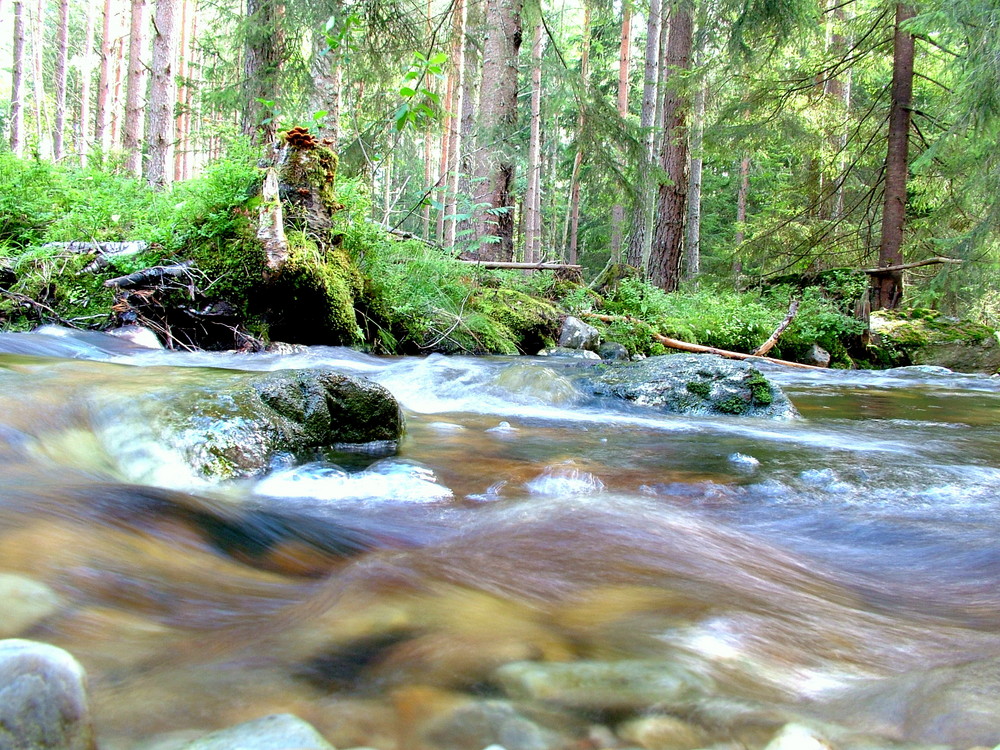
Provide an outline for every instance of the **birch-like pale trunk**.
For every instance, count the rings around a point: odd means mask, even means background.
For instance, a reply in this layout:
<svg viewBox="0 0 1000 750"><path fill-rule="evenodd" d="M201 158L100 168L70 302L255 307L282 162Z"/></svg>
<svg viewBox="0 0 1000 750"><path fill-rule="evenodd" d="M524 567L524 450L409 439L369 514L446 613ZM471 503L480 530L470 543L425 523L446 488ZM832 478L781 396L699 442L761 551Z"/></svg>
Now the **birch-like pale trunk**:
<svg viewBox="0 0 1000 750"><path fill-rule="evenodd" d="M80 71L81 82L80 87L80 98L79 121L76 127L76 149L81 166L87 166L91 144L91 131L92 67L91 63L94 53L93 41L94 37L96 4L99 0L87 0L86 8L83 56Z"/></svg>
<svg viewBox="0 0 1000 750"><path fill-rule="evenodd" d="M176 0L156 0L152 58L152 76L148 114L148 156L146 179L151 186L160 188L168 186L172 182L173 174L174 125L173 109L176 98L176 86L174 72L176 37L175 29L176 13Z"/></svg>
<svg viewBox="0 0 1000 750"><path fill-rule="evenodd" d="M32 21L32 61L33 83L33 101L35 125L36 147L38 153L44 156L50 156L51 152L47 121L47 113L43 69L44 23L45 7L44 0L37 0Z"/></svg>
<svg viewBox="0 0 1000 750"><path fill-rule="evenodd" d="M53 155L56 160L61 160L64 155L64 141L66 122L66 108L69 50L68 34L69 30L69 0L59 0L59 18L57 30L56 49L55 85L56 104L55 119L52 135L53 147Z"/></svg>
<svg viewBox="0 0 1000 750"><path fill-rule="evenodd" d="M110 97L112 76L113 8L112 0L104 0L103 7L103 20L101 44L101 59L98 88L96 99L95 146L100 149L102 158L106 158L109 147Z"/></svg>
<svg viewBox="0 0 1000 750"><path fill-rule="evenodd" d="M18 157L24 156L24 100L25 96L24 73L25 61L24 38L24 0L13 0L13 45L12 78L10 147L13 154Z"/></svg>
<svg viewBox="0 0 1000 750"><path fill-rule="evenodd" d="M128 55L128 70L126 92L125 119L123 146L126 156L126 169L137 177L142 177L142 153L141 146L144 122L146 78L146 66L144 58L145 34L147 23L146 4L145 0L132 0L130 14L130 29Z"/></svg>
<svg viewBox="0 0 1000 750"><path fill-rule="evenodd" d="M689 138L690 142L689 181L688 187L684 250L685 254L685 279L695 281L700 273L700 238L703 160L703 147L706 101L707 79L703 78L698 83L695 91ZM699 68L702 62L704 35L700 33L695 63Z"/></svg>
<svg viewBox="0 0 1000 750"><path fill-rule="evenodd" d="M455 0L452 51L452 70L451 75L455 77L452 106L453 113L449 121L448 161L446 171L444 216L455 217L457 212L459 181L462 159L462 146L465 87L465 42L468 12L466 0ZM446 220L443 245L448 248L453 248L456 241L457 222L454 217Z"/></svg>

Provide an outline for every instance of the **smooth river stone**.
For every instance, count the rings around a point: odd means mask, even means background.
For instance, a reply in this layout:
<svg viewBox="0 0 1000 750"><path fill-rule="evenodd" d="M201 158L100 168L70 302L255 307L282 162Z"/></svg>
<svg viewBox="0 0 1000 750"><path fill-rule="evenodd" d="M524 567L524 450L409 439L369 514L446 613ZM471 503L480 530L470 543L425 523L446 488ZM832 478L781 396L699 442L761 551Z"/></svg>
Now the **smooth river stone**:
<svg viewBox="0 0 1000 750"><path fill-rule="evenodd" d="M0 750L94 750L93 732L86 694L86 678L84 670L68 652L47 644L18 639L0 640Z"/></svg>
<svg viewBox="0 0 1000 750"><path fill-rule="evenodd" d="M291 714L275 714L250 721L208 734L184 746L184 750L334 750L332 745L328 742L308 723Z"/></svg>
<svg viewBox="0 0 1000 750"><path fill-rule="evenodd" d="M0 573L0 638L9 638L20 635L41 621L57 612L60 606L60 598L47 585L16 574Z"/></svg>

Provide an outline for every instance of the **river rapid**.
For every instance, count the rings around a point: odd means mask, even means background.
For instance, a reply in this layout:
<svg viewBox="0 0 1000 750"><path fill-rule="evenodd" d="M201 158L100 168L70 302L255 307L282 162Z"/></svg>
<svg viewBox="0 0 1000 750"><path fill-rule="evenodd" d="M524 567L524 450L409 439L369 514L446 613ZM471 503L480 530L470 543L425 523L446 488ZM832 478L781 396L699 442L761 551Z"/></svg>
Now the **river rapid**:
<svg viewBox="0 0 1000 750"><path fill-rule="evenodd" d="M562 376L583 362L537 358L377 358L340 348L314 347L293 355L148 351L111 336L49 329L36 334L0 334L0 573L17 573L52 587L60 606L24 635L69 649L88 670L99 744L105 748L173 747L198 734L273 713L291 712L310 722L337 747L438 750L634 747L668 750L763 747L790 721L807 727L836 749L914 745L995 746L1000 738L1000 379L917 368L877 372L766 370L802 414L789 422L665 415L574 394ZM403 405L408 429L396 453L330 451L301 466L279 466L261 479L214 487L192 477L149 441L136 408L151 384L189 376L211 381L221 369L266 370L326 365L382 383ZM301 528L344 525L385 541L381 548L332 564L317 577L306 549L291 544L274 566L252 566L223 553L173 508L280 509ZM674 721L670 737L635 734L636 720ZM520 734L493 716L483 706L514 720Z"/></svg>

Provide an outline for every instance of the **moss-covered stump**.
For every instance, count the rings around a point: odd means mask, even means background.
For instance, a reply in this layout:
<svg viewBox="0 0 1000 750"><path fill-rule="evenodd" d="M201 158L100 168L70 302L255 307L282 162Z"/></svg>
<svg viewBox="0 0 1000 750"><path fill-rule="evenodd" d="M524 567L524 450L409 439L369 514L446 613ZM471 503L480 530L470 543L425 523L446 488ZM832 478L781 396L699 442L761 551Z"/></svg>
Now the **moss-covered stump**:
<svg viewBox="0 0 1000 750"><path fill-rule="evenodd" d="M335 199L335 182L338 163L336 154L320 144L304 128L294 128L284 134L276 165L286 230L296 229L316 231L328 231L332 226L332 215L342 207Z"/></svg>
<svg viewBox="0 0 1000 750"><path fill-rule="evenodd" d="M1000 371L1000 334L986 326L966 320L961 320L941 315L935 311L917 309L902 313L872 313L871 324L875 344L895 360L893 364L935 365L961 372L993 374Z"/></svg>
<svg viewBox="0 0 1000 750"><path fill-rule="evenodd" d="M636 363L599 365L585 375L580 385L595 396L619 398L664 412L691 415L731 415L781 419L794 418L798 413L780 388L770 382L754 367L747 362L724 359L714 355L665 355L651 357Z"/></svg>
<svg viewBox="0 0 1000 750"><path fill-rule="evenodd" d="M310 369L255 373L235 372L218 374L206 383L186 381L152 394L137 405L158 444L183 458L195 477L214 481L263 475L278 460L311 460L317 450L343 443L363 443L399 440L404 426L398 403L386 389L372 382L323 369Z"/></svg>

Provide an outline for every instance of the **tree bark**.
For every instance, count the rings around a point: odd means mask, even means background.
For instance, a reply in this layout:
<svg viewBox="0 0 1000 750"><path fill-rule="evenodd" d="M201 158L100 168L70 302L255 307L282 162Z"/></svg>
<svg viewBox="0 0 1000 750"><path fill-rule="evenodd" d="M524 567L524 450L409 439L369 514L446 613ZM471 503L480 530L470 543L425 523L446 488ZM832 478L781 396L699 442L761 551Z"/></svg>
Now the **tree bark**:
<svg viewBox="0 0 1000 750"><path fill-rule="evenodd" d="M651 0L647 20L643 96L640 114L640 126L645 136L644 151L645 163L640 171L643 176L650 174L654 162L655 122L658 72L660 54L661 6L659 0ZM639 184L638 193L632 212L631 225L631 232L628 238L625 257L627 264L637 268L643 268L644 250L650 231L650 219L653 196L652 187L648 179L642 179Z"/></svg>
<svg viewBox="0 0 1000 750"><path fill-rule="evenodd" d="M914 36L902 28L905 22L916 15L913 7L904 3L897 3L893 55L893 74L885 175L885 183L878 265L882 267L895 266L902 264L902 247L905 223L909 136L914 65ZM901 272L896 271L873 277L874 309L895 309L899 304L903 293Z"/></svg>
<svg viewBox="0 0 1000 750"><path fill-rule="evenodd" d="M477 170L479 150L474 137L477 108L477 98L480 68L480 55L476 39L481 38L483 29L483 12L481 0L465 0L466 9L466 33L463 40L463 51L464 65L461 122L461 149L458 155L460 165L456 193L456 209L454 213L458 213L457 196L473 196L476 191L472 182L472 176ZM456 226L456 243L459 235L467 238L475 233L475 217L459 219Z"/></svg>
<svg viewBox="0 0 1000 750"><path fill-rule="evenodd" d="M680 281L680 265L684 236L683 232L687 197L687 140L688 96L675 78L690 69L693 40L693 8L689 0L678 0L673 7L665 64L668 68L669 76L664 104L664 139L661 157L661 166L665 172L668 182L660 185L656 222L650 256L649 281L667 291L676 291Z"/></svg>
<svg viewBox="0 0 1000 750"><path fill-rule="evenodd" d="M525 203L525 232L524 255L526 264L540 261L540 238L541 224L540 217L541 131L541 100L543 33L543 24L539 21L534 29L531 53L531 96L530 109L531 113L528 160L528 182Z"/></svg>
<svg viewBox="0 0 1000 750"><path fill-rule="evenodd" d="M462 161L464 100L465 94L465 42L468 12L466 0L456 0L454 11L455 17L453 31L452 54L453 65L451 75L455 77L455 84L453 90L452 113L449 120L448 163L446 172L445 199L445 217L454 217L457 213L459 182L459 175ZM443 245L447 248L453 248L455 244L457 223L455 218L450 218L446 221Z"/></svg>
<svg viewBox="0 0 1000 750"><path fill-rule="evenodd" d="M690 136L690 162L685 233L685 279L695 281L700 273L700 236L703 157L702 153L703 143L707 81L700 80L695 93ZM701 65L701 43L700 41L696 64Z"/></svg>
<svg viewBox="0 0 1000 750"><path fill-rule="evenodd" d="M176 98L176 88L174 75L175 43L175 19L176 11L175 0L156 0L154 30L148 131L149 142L147 170L147 182L154 187L165 187L173 181L174 122L173 111Z"/></svg>
<svg viewBox="0 0 1000 750"><path fill-rule="evenodd" d="M46 125L47 113L43 69L44 21L45 9L44 0L38 0L35 9L32 28L32 52L33 92L36 140L36 149L40 155L51 155L51 150L48 146L47 140L48 134Z"/></svg>
<svg viewBox="0 0 1000 750"><path fill-rule="evenodd" d="M580 205L580 175L583 159L583 147L582 142L585 125L585 109L589 86L589 64L591 33L591 23L592 13L590 3L585 2L581 63L582 97L578 103L580 108L577 120L577 146L571 178L570 203L569 241L567 251L567 259L570 264L577 263Z"/></svg>
<svg viewBox="0 0 1000 750"><path fill-rule="evenodd" d="M632 9L629 0L624 0L622 10L621 38L619 56L619 75L617 95L617 108L619 116L624 120L628 114L629 80L629 72L631 52L631 27ZM624 205L618 201L612 208L611 245L611 257L614 262L620 262L624 219Z"/></svg>
<svg viewBox="0 0 1000 750"><path fill-rule="evenodd" d="M79 120L76 129L76 148L80 161L81 166L87 166L91 144L91 99L92 69L90 64L93 53L93 46L96 0L86 0L86 15L84 37L83 60L80 71L81 76Z"/></svg>
<svg viewBox="0 0 1000 750"><path fill-rule="evenodd" d="M517 119L518 56L522 38L521 15L523 0L487 0L486 15L486 36L480 97L480 128L483 139L477 175L486 191L480 190L477 201L478 229L481 244L475 254L485 260L509 261L513 259L514 203L511 192L515 169L513 138ZM491 210L488 214L478 204L487 204Z"/></svg>
<svg viewBox="0 0 1000 750"><path fill-rule="evenodd" d="M60 160L64 155L64 141L66 118L67 81L68 73L69 45L68 39L69 25L69 0L59 0L59 16L56 45L55 91L56 97L56 108L53 132L53 155L56 160Z"/></svg>
<svg viewBox="0 0 1000 750"><path fill-rule="evenodd" d="M277 0L247 0L247 11L249 32L244 53L243 107L240 124L242 133L258 144L274 142L277 124L273 109L265 102L278 102L278 77L283 57L283 36L279 25L281 10Z"/></svg>
<svg viewBox="0 0 1000 750"><path fill-rule="evenodd" d="M143 60L146 23L146 0L132 0L131 4L125 115L123 146L126 156L126 168L137 177L142 177L142 157L141 146L145 106L143 100L145 94L146 68Z"/></svg>
<svg viewBox="0 0 1000 750"><path fill-rule="evenodd" d="M103 28L101 46L101 62L96 103L95 144L100 150L102 160L106 157L109 147L110 96L112 75L113 11L112 0L104 0L103 9Z"/></svg>
<svg viewBox="0 0 1000 750"><path fill-rule="evenodd" d="M10 147L15 156L22 157L24 152L24 65L25 61L24 46L24 0L13 0L13 13L14 17L13 28L13 46L12 79Z"/></svg>

